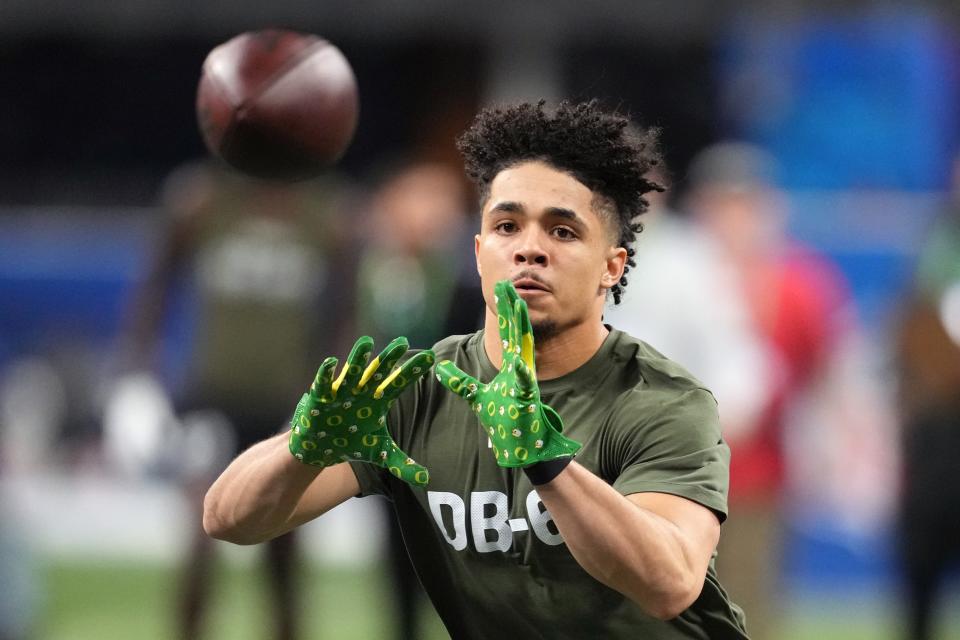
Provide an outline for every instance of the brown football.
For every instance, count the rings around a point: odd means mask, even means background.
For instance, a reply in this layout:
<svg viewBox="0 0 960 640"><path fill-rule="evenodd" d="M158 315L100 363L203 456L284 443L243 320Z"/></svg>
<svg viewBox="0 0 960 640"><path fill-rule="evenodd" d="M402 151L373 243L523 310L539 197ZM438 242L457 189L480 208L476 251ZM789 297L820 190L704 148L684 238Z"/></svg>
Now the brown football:
<svg viewBox="0 0 960 640"><path fill-rule="evenodd" d="M280 29L266 29L241 34L214 48L204 62L197 93L196 108L200 131L209 150L240 171L261 178L283 180L299 180L316 176L340 158L352 141L358 118L358 100L356 80L350 64L337 47L321 37Z"/></svg>

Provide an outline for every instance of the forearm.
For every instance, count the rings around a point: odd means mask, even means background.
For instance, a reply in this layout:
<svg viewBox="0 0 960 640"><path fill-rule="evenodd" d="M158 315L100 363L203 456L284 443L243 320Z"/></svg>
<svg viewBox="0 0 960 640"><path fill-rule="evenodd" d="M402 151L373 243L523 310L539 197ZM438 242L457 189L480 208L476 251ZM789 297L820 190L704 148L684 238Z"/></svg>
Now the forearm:
<svg viewBox="0 0 960 640"><path fill-rule="evenodd" d="M597 580L629 597L653 616L664 619L675 617L692 603L701 591L705 575L682 531L669 520L632 502L585 468L574 462L551 482L538 486L537 491L563 537L568 548L580 565Z"/></svg>
<svg viewBox="0 0 960 640"><path fill-rule="evenodd" d="M273 538L300 524L295 518L297 507L306 490L317 477L321 470L300 463L288 452L288 434L280 434L250 448L235 459L208 490L204 502L203 527L210 536L239 544L254 544Z"/></svg>

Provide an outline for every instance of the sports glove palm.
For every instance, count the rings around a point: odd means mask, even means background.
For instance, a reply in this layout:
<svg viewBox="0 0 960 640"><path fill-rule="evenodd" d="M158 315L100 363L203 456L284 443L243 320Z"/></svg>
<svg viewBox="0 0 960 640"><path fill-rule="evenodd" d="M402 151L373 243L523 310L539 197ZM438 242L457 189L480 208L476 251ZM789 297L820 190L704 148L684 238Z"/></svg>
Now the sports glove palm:
<svg viewBox="0 0 960 640"><path fill-rule="evenodd" d="M338 359L330 356L321 365L309 390L299 402L292 423L289 445L291 453L300 461L314 466L327 467L346 461L360 461L375 464L389 470L395 476L413 485L424 486L430 478L427 470L401 451L387 430L386 415L400 393L426 373L434 362L434 353L429 350L419 352L398 368L393 367L408 349L407 338L396 338L368 364L374 341L365 335L356 342L339 377L333 380Z"/></svg>
<svg viewBox="0 0 960 640"><path fill-rule="evenodd" d="M539 463L564 458L569 459L581 448L581 444L562 435L562 419L551 407L541 402L535 371L533 334L525 301L519 297L511 283L505 280L494 285L503 358L499 372L490 383L484 384L461 370L449 360L437 363L436 372L438 380L448 389L469 401L483 428L489 435L497 462L500 466L529 468Z"/></svg>

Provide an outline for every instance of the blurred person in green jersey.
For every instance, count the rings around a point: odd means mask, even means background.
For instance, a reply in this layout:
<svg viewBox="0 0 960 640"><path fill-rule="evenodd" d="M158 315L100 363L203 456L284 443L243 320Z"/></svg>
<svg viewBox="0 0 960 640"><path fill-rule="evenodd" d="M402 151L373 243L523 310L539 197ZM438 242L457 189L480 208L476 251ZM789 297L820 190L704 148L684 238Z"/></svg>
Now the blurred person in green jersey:
<svg viewBox="0 0 960 640"><path fill-rule="evenodd" d="M289 421L291 408L318 355L337 349L350 324L352 270L347 228L342 217L346 191L336 178L288 184L253 181L212 163L192 163L179 168L166 181L161 206L171 215L142 288L135 295L124 365L132 371L156 371L155 353L174 290L184 284L192 303L193 336L183 385L172 392L176 414L222 425L220 440L228 448L227 459L282 429ZM194 463L180 475L196 518L179 599L179 637L199 638L210 597L213 547L199 524L202 493L222 467L213 459L207 465ZM295 535L284 535L271 540L264 548L273 615L270 639L300 638L298 619L300 603L295 588ZM183 451L172 455L183 464L193 451L188 442Z"/></svg>

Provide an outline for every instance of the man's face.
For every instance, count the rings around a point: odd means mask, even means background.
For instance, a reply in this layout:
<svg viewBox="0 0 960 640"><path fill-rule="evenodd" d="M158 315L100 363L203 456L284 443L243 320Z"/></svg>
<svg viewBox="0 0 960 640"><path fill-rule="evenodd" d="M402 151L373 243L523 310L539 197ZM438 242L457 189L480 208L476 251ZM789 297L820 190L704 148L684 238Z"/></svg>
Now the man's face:
<svg viewBox="0 0 960 640"><path fill-rule="evenodd" d="M594 209L595 199L592 191L570 175L542 162L530 161L503 170L492 180L489 196L483 206L480 234L476 236L477 264L488 309L494 310L493 283L503 279L512 280L519 295L527 302L536 338L549 337L579 324L599 322L607 290L619 280L626 258L626 249L616 247L610 223L600 218Z"/></svg>

